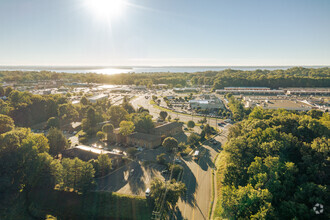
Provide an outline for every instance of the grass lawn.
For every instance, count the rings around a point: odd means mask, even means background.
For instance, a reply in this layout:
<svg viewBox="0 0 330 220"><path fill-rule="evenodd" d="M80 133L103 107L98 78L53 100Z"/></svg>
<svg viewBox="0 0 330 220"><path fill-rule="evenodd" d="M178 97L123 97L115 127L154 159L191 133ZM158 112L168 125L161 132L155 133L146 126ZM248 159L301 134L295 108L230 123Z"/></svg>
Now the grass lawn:
<svg viewBox="0 0 330 220"><path fill-rule="evenodd" d="M144 197L122 195L108 192L91 192L84 195L71 192L52 190L34 190L29 197L31 203L29 209L32 214L37 217L44 218L48 213L61 219L151 219L152 208Z"/></svg>

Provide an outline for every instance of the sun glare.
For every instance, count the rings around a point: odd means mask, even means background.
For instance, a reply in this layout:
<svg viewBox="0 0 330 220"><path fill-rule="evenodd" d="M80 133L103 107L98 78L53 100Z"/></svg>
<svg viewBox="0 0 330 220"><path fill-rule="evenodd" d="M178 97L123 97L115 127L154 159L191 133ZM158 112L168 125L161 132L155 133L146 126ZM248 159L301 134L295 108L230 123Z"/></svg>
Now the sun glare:
<svg viewBox="0 0 330 220"><path fill-rule="evenodd" d="M86 5L88 9L92 11L95 15L103 19L106 19L115 18L121 15L124 9L125 5L125 4L124 0L86 0Z"/></svg>

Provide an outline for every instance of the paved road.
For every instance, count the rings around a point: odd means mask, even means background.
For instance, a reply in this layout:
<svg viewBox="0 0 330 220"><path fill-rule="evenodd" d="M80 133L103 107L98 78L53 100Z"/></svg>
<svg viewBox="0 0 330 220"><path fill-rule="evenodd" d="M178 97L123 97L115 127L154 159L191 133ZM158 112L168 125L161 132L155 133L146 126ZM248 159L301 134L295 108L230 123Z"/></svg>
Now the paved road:
<svg viewBox="0 0 330 220"><path fill-rule="evenodd" d="M195 161L188 158L185 158L183 181L187 187L187 192L184 198L180 199L178 203L178 209L176 215L176 219L184 219L195 220L209 219L209 211L210 207L212 188L212 169L215 168L213 161L216 155L220 150L220 145L214 145L209 143L205 143L200 150L201 157L197 163ZM219 136L214 138L223 145L226 141L228 132L229 125L223 129L223 133Z"/></svg>

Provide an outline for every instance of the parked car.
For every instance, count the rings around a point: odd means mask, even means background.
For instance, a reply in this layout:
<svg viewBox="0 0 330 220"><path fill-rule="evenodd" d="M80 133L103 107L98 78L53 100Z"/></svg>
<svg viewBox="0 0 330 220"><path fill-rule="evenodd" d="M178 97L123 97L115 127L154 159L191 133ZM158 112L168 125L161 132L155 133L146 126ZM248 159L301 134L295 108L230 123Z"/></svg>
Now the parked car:
<svg viewBox="0 0 330 220"><path fill-rule="evenodd" d="M174 160L175 163L182 163L182 161L181 160L177 158L177 159Z"/></svg>
<svg viewBox="0 0 330 220"><path fill-rule="evenodd" d="M145 196L148 197L149 197L151 192L150 188L146 188L148 189L145 191Z"/></svg>

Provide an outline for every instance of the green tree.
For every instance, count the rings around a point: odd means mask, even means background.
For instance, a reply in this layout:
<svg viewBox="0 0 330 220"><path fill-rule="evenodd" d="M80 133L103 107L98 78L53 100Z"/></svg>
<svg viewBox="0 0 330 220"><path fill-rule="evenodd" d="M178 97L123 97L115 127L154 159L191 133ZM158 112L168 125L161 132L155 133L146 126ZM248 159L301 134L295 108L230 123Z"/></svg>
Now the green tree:
<svg viewBox="0 0 330 220"><path fill-rule="evenodd" d="M56 117L50 117L47 121L47 127L49 128L54 127L59 128L60 123L58 118Z"/></svg>
<svg viewBox="0 0 330 220"><path fill-rule="evenodd" d="M189 128L194 128L195 126L195 122L193 121L189 121L188 120L187 125Z"/></svg>
<svg viewBox="0 0 330 220"><path fill-rule="evenodd" d="M99 140L101 140L105 138L105 133L101 131L98 131L96 135L97 136Z"/></svg>
<svg viewBox="0 0 330 220"><path fill-rule="evenodd" d="M102 130L106 135L107 141L110 141L110 135L113 133L114 127L112 124L108 123L104 125L103 124Z"/></svg>
<svg viewBox="0 0 330 220"><path fill-rule="evenodd" d="M188 138L187 140L188 144L195 146L197 146L199 144L200 140L200 136L198 134L192 133L191 133Z"/></svg>
<svg viewBox="0 0 330 220"><path fill-rule="evenodd" d="M6 115L0 114L0 134L10 131L14 128L14 122L12 118Z"/></svg>
<svg viewBox="0 0 330 220"><path fill-rule="evenodd" d="M122 136L127 136L132 133L133 133L133 132L135 128L134 123L130 121L124 121L120 122L120 131L119 129L120 134L124 135Z"/></svg>
<svg viewBox="0 0 330 220"><path fill-rule="evenodd" d="M207 118L205 117L197 122L201 123L203 125L205 123L207 123Z"/></svg>
<svg viewBox="0 0 330 220"><path fill-rule="evenodd" d="M61 123L66 124L73 122L77 120L79 115L78 113L72 104L60 104L58 110L58 115L61 121Z"/></svg>
<svg viewBox="0 0 330 220"><path fill-rule="evenodd" d="M88 105L89 104L89 100L84 96L80 99L80 103L83 105Z"/></svg>
<svg viewBox="0 0 330 220"><path fill-rule="evenodd" d="M125 96L121 105L129 114L134 113L135 111L134 107L129 103L128 97Z"/></svg>
<svg viewBox="0 0 330 220"><path fill-rule="evenodd" d="M3 97L5 95L5 91L1 85L0 87L0 97Z"/></svg>
<svg viewBox="0 0 330 220"><path fill-rule="evenodd" d="M5 96L9 97L10 93L13 91L12 87L6 87L5 92Z"/></svg>
<svg viewBox="0 0 330 220"><path fill-rule="evenodd" d="M206 136L210 136L212 133L213 132L211 127L207 124L206 124L203 129L204 133L205 131Z"/></svg>
<svg viewBox="0 0 330 220"><path fill-rule="evenodd" d="M132 158L137 154L138 150L136 148L132 147L130 148L128 148L127 153L129 156L130 157Z"/></svg>
<svg viewBox="0 0 330 220"><path fill-rule="evenodd" d="M110 116L110 121L113 125L114 127L118 127L121 121L126 120L127 120L128 114L128 113L123 107L119 106L111 106L108 111L108 115Z"/></svg>
<svg viewBox="0 0 330 220"><path fill-rule="evenodd" d="M68 143L67 140L63 134L62 131L56 128L51 128L48 133L47 137L49 144L49 153L52 155L56 156L68 147Z"/></svg>
<svg viewBox="0 0 330 220"><path fill-rule="evenodd" d="M152 120L152 116L145 112L143 113L137 114L133 116L133 120L135 127L135 131L143 133L151 133L152 129L154 128L154 124Z"/></svg>
<svg viewBox="0 0 330 220"><path fill-rule="evenodd" d="M165 182L157 178L151 182L151 195L155 202L156 206L161 204L163 199L164 199L164 206L165 212L160 214L165 215L167 215L165 213L171 209L173 209L174 210L179 198L184 195L186 191L186 187L184 183L180 182L173 182L167 181ZM165 199L160 195L164 195L165 189L166 188L167 193Z"/></svg>
<svg viewBox="0 0 330 220"><path fill-rule="evenodd" d="M100 154L97 159L95 164L96 164L95 168L96 172L96 176L98 176L98 177L107 175L111 170L112 166L112 162L108 155L104 154Z"/></svg>
<svg viewBox="0 0 330 220"><path fill-rule="evenodd" d="M168 115L169 114L165 111L161 111L159 115L160 115L160 117L164 122L165 120Z"/></svg>
<svg viewBox="0 0 330 220"><path fill-rule="evenodd" d="M167 139L166 137L162 144L165 149L167 149L167 151L171 152L177 148L178 146L178 142L175 138L171 137L167 137Z"/></svg>
<svg viewBox="0 0 330 220"><path fill-rule="evenodd" d="M157 163L161 164L165 164L166 160L165 155L165 153L162 153L158 155L157 154L156 161L157 159Z"/></svg>

